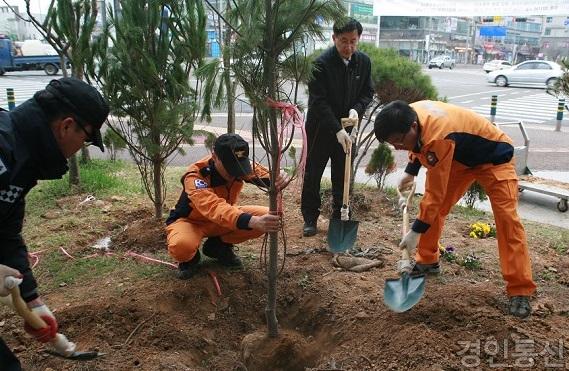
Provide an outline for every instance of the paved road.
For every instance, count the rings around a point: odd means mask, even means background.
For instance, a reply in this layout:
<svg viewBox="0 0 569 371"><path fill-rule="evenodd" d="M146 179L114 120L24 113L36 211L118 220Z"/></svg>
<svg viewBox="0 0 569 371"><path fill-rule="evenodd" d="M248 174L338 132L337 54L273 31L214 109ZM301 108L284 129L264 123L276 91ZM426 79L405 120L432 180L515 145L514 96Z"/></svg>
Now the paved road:
<svg viewBox="0 0 569 371"><path fill-rule="evenodd" d="M431 70L425 69L425 73L429 74L440 95L446 97L449 102L472 109L486 116L490 113L489 105L492 94L498 95L498 109L497 122L520 120L524 120L530 140L530 150L527 165L535 174L543 177L569 182L569 113L563 123L561 132L554 132L557 101L546 94L544 88L515 87L500 88L487 83L484 72L477 67L468 67L460 66L453 70ZM531 192L524 192L521 197L520 212L524 218L569 228L569 213L559 213L556 209L557 198ZM1 94L8 87L14 88L17 102L20 103L32 96L34 92L44 87L54 77L46 76L42 71L9 73L0 78L0 107L7 107L6 94ZM237 108L238 115L236 124L237 132L247 139L251 139L251 109L245 104L239 104ZM202 145L188 147L186 156L174 156L171 160L171 165L186 165L207 154ZM212 123L201 123L196 127L221 133L225 130L226 115L222 112L214 113ZM524 143L519 127L502 127L515 141L517 146ZM399 151L395 155L400 172L406 161L406 154ZM358 177L359 181L369 181L361 168ZM105 156L97 150L92 150L93 157ZM392 183L397 179L397 175L390 175L387 181ZM367 164L366 159L361 164Z"/></svg>

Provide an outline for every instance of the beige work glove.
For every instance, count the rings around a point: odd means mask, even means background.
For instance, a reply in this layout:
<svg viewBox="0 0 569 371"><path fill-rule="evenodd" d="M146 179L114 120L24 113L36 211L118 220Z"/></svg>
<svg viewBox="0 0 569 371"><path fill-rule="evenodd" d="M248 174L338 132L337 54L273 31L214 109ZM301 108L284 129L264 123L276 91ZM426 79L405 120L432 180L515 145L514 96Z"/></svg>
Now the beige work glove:
<svg viewBox="0 0 569 371"><path fill-rule="evenodd" d="M358 125L355 125L352 129L350 136L352 143L355 143L357 138L358 130ZM352 119L356 119L359 123L359 117L358 112L354 109L350 109L349 114L349 118Z"/></svg>
<svg viewBox="0 0 569 371"><path fill-rule="evenodd" d="M4 297L9 296L11 287L5 283L7 277L12 277L16 279L16 285L22 282L21 277L22 279L22 274L17 270L7 266L0 264L0 297Z"/></svg>
<svg viewBox="0 0 569 371"><path fill-rule="evenodd" d="M406 173L404 173L404 174L399 181L398 185L398 189L400 194L398 201L398 205L399 209L402 209L406 203L408 195L407 192L409 192L414 182L415 177L413 175Z"/></svg>
<svg viewBox="0 0 569 371"><path fill-rule="evenodd" d="M410 257L414 256L416 248L417 247L420 235L419 233L412 230L410 230L403 238L400 243L399 245L400 249L406 248L409 253Z"/></svg>
<svg viewBox="0 0 569 371"><path fill-rule="evenodd" d="M349 134L347 133L345 129L340 129L336 134L337 139L346 154L347 154L350 149L351 149L351 145L352 141Z"/></svg>

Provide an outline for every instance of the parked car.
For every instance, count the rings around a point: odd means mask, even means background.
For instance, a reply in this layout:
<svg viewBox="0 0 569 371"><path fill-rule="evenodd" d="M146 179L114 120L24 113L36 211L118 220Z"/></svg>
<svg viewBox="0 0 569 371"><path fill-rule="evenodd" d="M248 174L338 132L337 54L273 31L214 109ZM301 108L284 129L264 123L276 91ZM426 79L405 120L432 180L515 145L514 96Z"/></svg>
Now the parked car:
<svg viewBox="0 0 569 371"><path fill-rule="evenodd" d="M498 86L507 86L511 84L521 84L544 85L548 87L552 87L558 79L562 76L563 72L560 65L554 62L539 60L529 60L506 69L493 71L487 74L487 81L490 83L494 83Z"/></svg>
<svg viewBox="0 0 569 371"><path fill-rule="evenodd" d="M486 73L488 73L492 71L504 69L509 68L512 66L510 62L503 60L493 60L485 63L484 62L483 69Z"/></svg>
<svg viewBox="0 0 569 371"><path fill-rule="evenodd" d="M455 64L455 61L449 56L437 56L430 60L428 64L428 68L432 70L433 67L441 69L445 68L445 67L450 69L454 68Z"/></svg>

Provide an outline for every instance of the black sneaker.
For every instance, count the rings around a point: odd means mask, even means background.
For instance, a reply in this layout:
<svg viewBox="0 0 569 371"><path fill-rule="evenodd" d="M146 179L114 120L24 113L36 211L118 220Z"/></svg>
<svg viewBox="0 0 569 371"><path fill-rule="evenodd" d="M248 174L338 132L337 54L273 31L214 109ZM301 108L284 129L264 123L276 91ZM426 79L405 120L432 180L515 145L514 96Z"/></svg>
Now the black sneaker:
<svg viewBox="0 0 569 371"><path fill-rule="evenodd" d="M313 236L317 234L317 229L316 222L305 222L303 228L303 236L305 237L309 237Z"/></svg>
<svg viewBox="0 0 569 371"><path fill-rule="evenodd" d="M192 277L198 272L199 268L200 254L199 249L191 260L187 262L183 262L179 263L178 268L177 277L180 279L189 279Z"/></svg>
<svg viewBox="0 0 569 371"><path fill-rule="evenodd" d="M511 296L509 303L509 312L510 314L519 318L525 318L530 316L532 310L531 306L529 302L529 297L525 296Z"/></svg>
<svg viewBox="0 0 569 371"><path fill-rule="evenodd" d="M437 275L441 273L441 270L439 262L435 262L437 263L428 264L424 264L416 263L415 264L412 271L411 270L411 275L417 275L424 274L433 275Z"/></svg>
<svg viewBox="0 0 569 371"><path fill-rule="evenodd" d="M218 237L209 237L204 243L202 249L203 253L207 256L216 259L221 265L229 267L240 268L243 266L242 262L239 256L234 253L233 244L225 243Z"/></svg>

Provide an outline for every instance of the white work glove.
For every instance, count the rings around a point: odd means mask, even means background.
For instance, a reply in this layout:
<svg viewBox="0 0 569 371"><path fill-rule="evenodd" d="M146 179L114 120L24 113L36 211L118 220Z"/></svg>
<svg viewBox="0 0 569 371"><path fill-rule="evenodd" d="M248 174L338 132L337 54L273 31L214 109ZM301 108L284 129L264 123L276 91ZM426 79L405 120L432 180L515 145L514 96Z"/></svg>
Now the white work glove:
<svg viewBox="0 0 569 371"><path fill-rule="evenodd" d="M352 141L349 135L346 131L345 129L342 129L336 133L336 136L338 141L342 147L346 155L351 148L351 145Z"/></svg>
<svg viewBox="0 0 569 371"><path fill-rule="evenodd" d="M31 335L38 341L44 343L50 342L54 340L58 329L58 325L56 320L53 314L47 306L43 302L39 297L31 302L27 303L28 308L39 317L47 324L46 328L39 329L35 329L30 326L27 322L24 325L24 329L27 333Z"/></svg>
<svg viewBox="0 0 569 371"><path fill-rule="evenodd" d="M406 248L410 256L414 256L415 252L418 242L420 235L420 233L418 233L412 230L410 230L403 238L400 243L399 245L400 249Z"/></svg>
<svg viewBox="0 0 569 371"><path fill-rule="evenodd" d="M350 109L349 112L349 116L347 116L351 119L355 119L359 121L359 117L358 112L354 109Z"/></svg>
<svg viewBox="0 0 569 371"><path fill-rule="evenodd" d="M7 285L5 279L8 277L14 277L17 281L11 281L17 284L21 283L21 279L22 275L19 271L10 267L4 265L0 265L0 297L4 297L10 294L9 288L10 289L14 287L11 285Z"/></svg>
<svg viewBox="0 0 569 371"><path fill-rule="evenodd" d="M358 129L358 125L355 125L352 129L350 136L352 143L355 143L357 138ZM351 119L356 119L359 123L359 117L358 112L354 109L350 109L348 118L349 117Z"/></svg>

